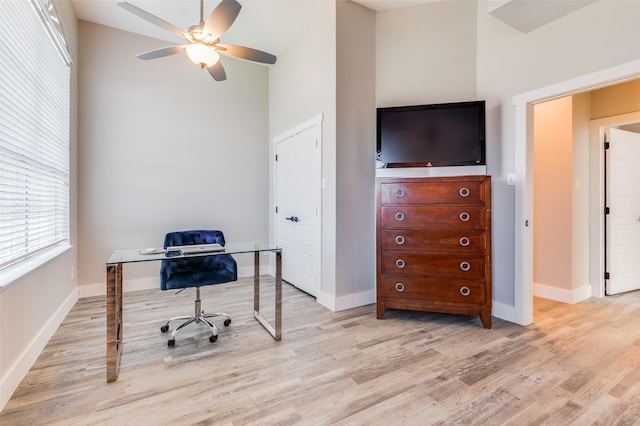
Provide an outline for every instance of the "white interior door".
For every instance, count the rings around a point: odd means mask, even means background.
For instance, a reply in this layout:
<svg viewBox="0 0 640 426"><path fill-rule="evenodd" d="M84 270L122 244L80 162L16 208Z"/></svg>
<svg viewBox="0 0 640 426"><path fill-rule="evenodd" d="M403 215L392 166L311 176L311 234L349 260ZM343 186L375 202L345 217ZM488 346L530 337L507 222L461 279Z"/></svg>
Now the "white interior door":
<svg viewBox="0 0 640 426"><path fill-rule="evenodd" d="M611 128L609 140L610 146L607 152L607 198L607 206L611 209L606 217L606 264L609 278L606 282L607 294L615 294L640 289L640 134Z"/></svg>
<svg viewBox="0 0 640 426"><path fill-rule="evenodd" d="M320 264L321 244L320 240L321 194L321 139L320 121L310 126L306 123L275 139L276 160L275 165L276 188L275 201L276 208L275 223L276 244L282 248L282 279L316 297L320 292Z"/></svg>

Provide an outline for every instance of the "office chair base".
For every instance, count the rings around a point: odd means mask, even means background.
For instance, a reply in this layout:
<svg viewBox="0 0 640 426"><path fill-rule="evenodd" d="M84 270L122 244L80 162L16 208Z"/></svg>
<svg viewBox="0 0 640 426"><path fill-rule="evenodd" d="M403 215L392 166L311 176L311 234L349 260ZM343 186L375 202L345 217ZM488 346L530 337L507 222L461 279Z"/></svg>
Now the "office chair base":
<svg viewBox="0 0 640 426"><path fill-rule="evenodd" d="M207 319L221 316L225 318L223 323L225 327L230 325L231 319L227 313L220 313L206 314L201 310L200 290L197 286L196 290L195 311L194 315L174 317L168 320L161 328L161 332L166 333L169 329L169 324L174 321L185 321L173 330L170 338L168 341L168 346L171 347L175 346L175 337L181 329L192 323L200 324L208 328L212 332L208 340L213 343L218 339L218 327Z"/></svg>

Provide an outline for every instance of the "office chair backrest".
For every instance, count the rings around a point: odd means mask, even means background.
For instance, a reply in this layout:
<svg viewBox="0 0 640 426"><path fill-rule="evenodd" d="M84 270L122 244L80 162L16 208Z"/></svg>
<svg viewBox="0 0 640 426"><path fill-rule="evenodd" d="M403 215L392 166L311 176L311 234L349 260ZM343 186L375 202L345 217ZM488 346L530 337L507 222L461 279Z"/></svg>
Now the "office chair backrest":
<svg viewBox="0 0 640 426"><path fill-rule="evenodd" d="M233 281L237 280L237 264L231 255L219 254L220 255L167 260L161 261L160 278L160 286L162 290L190 287L196 287ZM166 233L164 241L164 247L200 244L212 244L216 243L225 246L225 239L223 233L218 230L189 230Z"/></svg>
<svg viewBox="0 0 640 426"><path fill-rule="evenodd" d="M166 234L164 241L164 248L171 246L193 245L196 244L212 244L216 243L225 246L225 240L222 232L218 230L189 230L185 231L171 232Z"/></svg>

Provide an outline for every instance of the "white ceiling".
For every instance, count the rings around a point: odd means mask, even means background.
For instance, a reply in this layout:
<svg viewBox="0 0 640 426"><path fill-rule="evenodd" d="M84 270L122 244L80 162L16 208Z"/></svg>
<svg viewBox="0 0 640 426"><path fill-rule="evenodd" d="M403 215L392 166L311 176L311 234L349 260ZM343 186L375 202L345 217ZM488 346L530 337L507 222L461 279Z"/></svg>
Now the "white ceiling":
<svg viewBox="0 0 640 426"><path fill-rule="evenodd" d="M244 45L278 55L290 44L313 19L318 12L322 2L328 0L239 0L243 7L233 26L221 39L226 43ZM78 18L118 29L168 41L172 43L181 43L181 39L169 32L153 25L117 6L118 0L72 0ZM185 29L199 22L200 12L199 0L127 0L132 4L180 28ZM436 0L353 0L373 10L381 10L409 6L431 2ZM204 0L204 10L205 20L221 0Z"/></svg>

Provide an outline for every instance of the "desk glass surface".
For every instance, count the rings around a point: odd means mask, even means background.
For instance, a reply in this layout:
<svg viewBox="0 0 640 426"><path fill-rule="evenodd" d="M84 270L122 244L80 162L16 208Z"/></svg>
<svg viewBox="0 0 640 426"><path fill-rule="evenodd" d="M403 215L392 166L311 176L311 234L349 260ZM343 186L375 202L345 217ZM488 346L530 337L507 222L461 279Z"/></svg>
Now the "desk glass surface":
<svg viewBox="0 0 640 426"><path fill-rule="evenodd" d="M228 243L224 245L225 250L221 251L204 252L182 255L166 256L165 252L156 254L141 254L139 249L135 249L115 250L107 261L106 265L114 264L143 262L165 260L181 259L185 258L196 257L211 256L223 254L234 254L251 253L271 251L281 251L279 247L261 242L241 242L237 243Z"/></svg>
<svg viewBox="0 0 640 426"><path fill-rule="evenodd" d="M123 279L122 264L127 263L141 263L145 262L210 256L225 254L233 254L254 253L254 304L254 317L269 333L276 341L281 340L282 316L282 248L261 242L225 243L225 251L219 251L167 256L164 252L156 254L141 254L139 249L115 250L106 263L106 326L107 348L106 353L107 375L107 383L117 380L122 351L124 323L122 321L122 310L123 298L122 285ZM266 252L275 252L275 325L270 324L260 313L260 287L259 262L260 254Z"/></svg>

